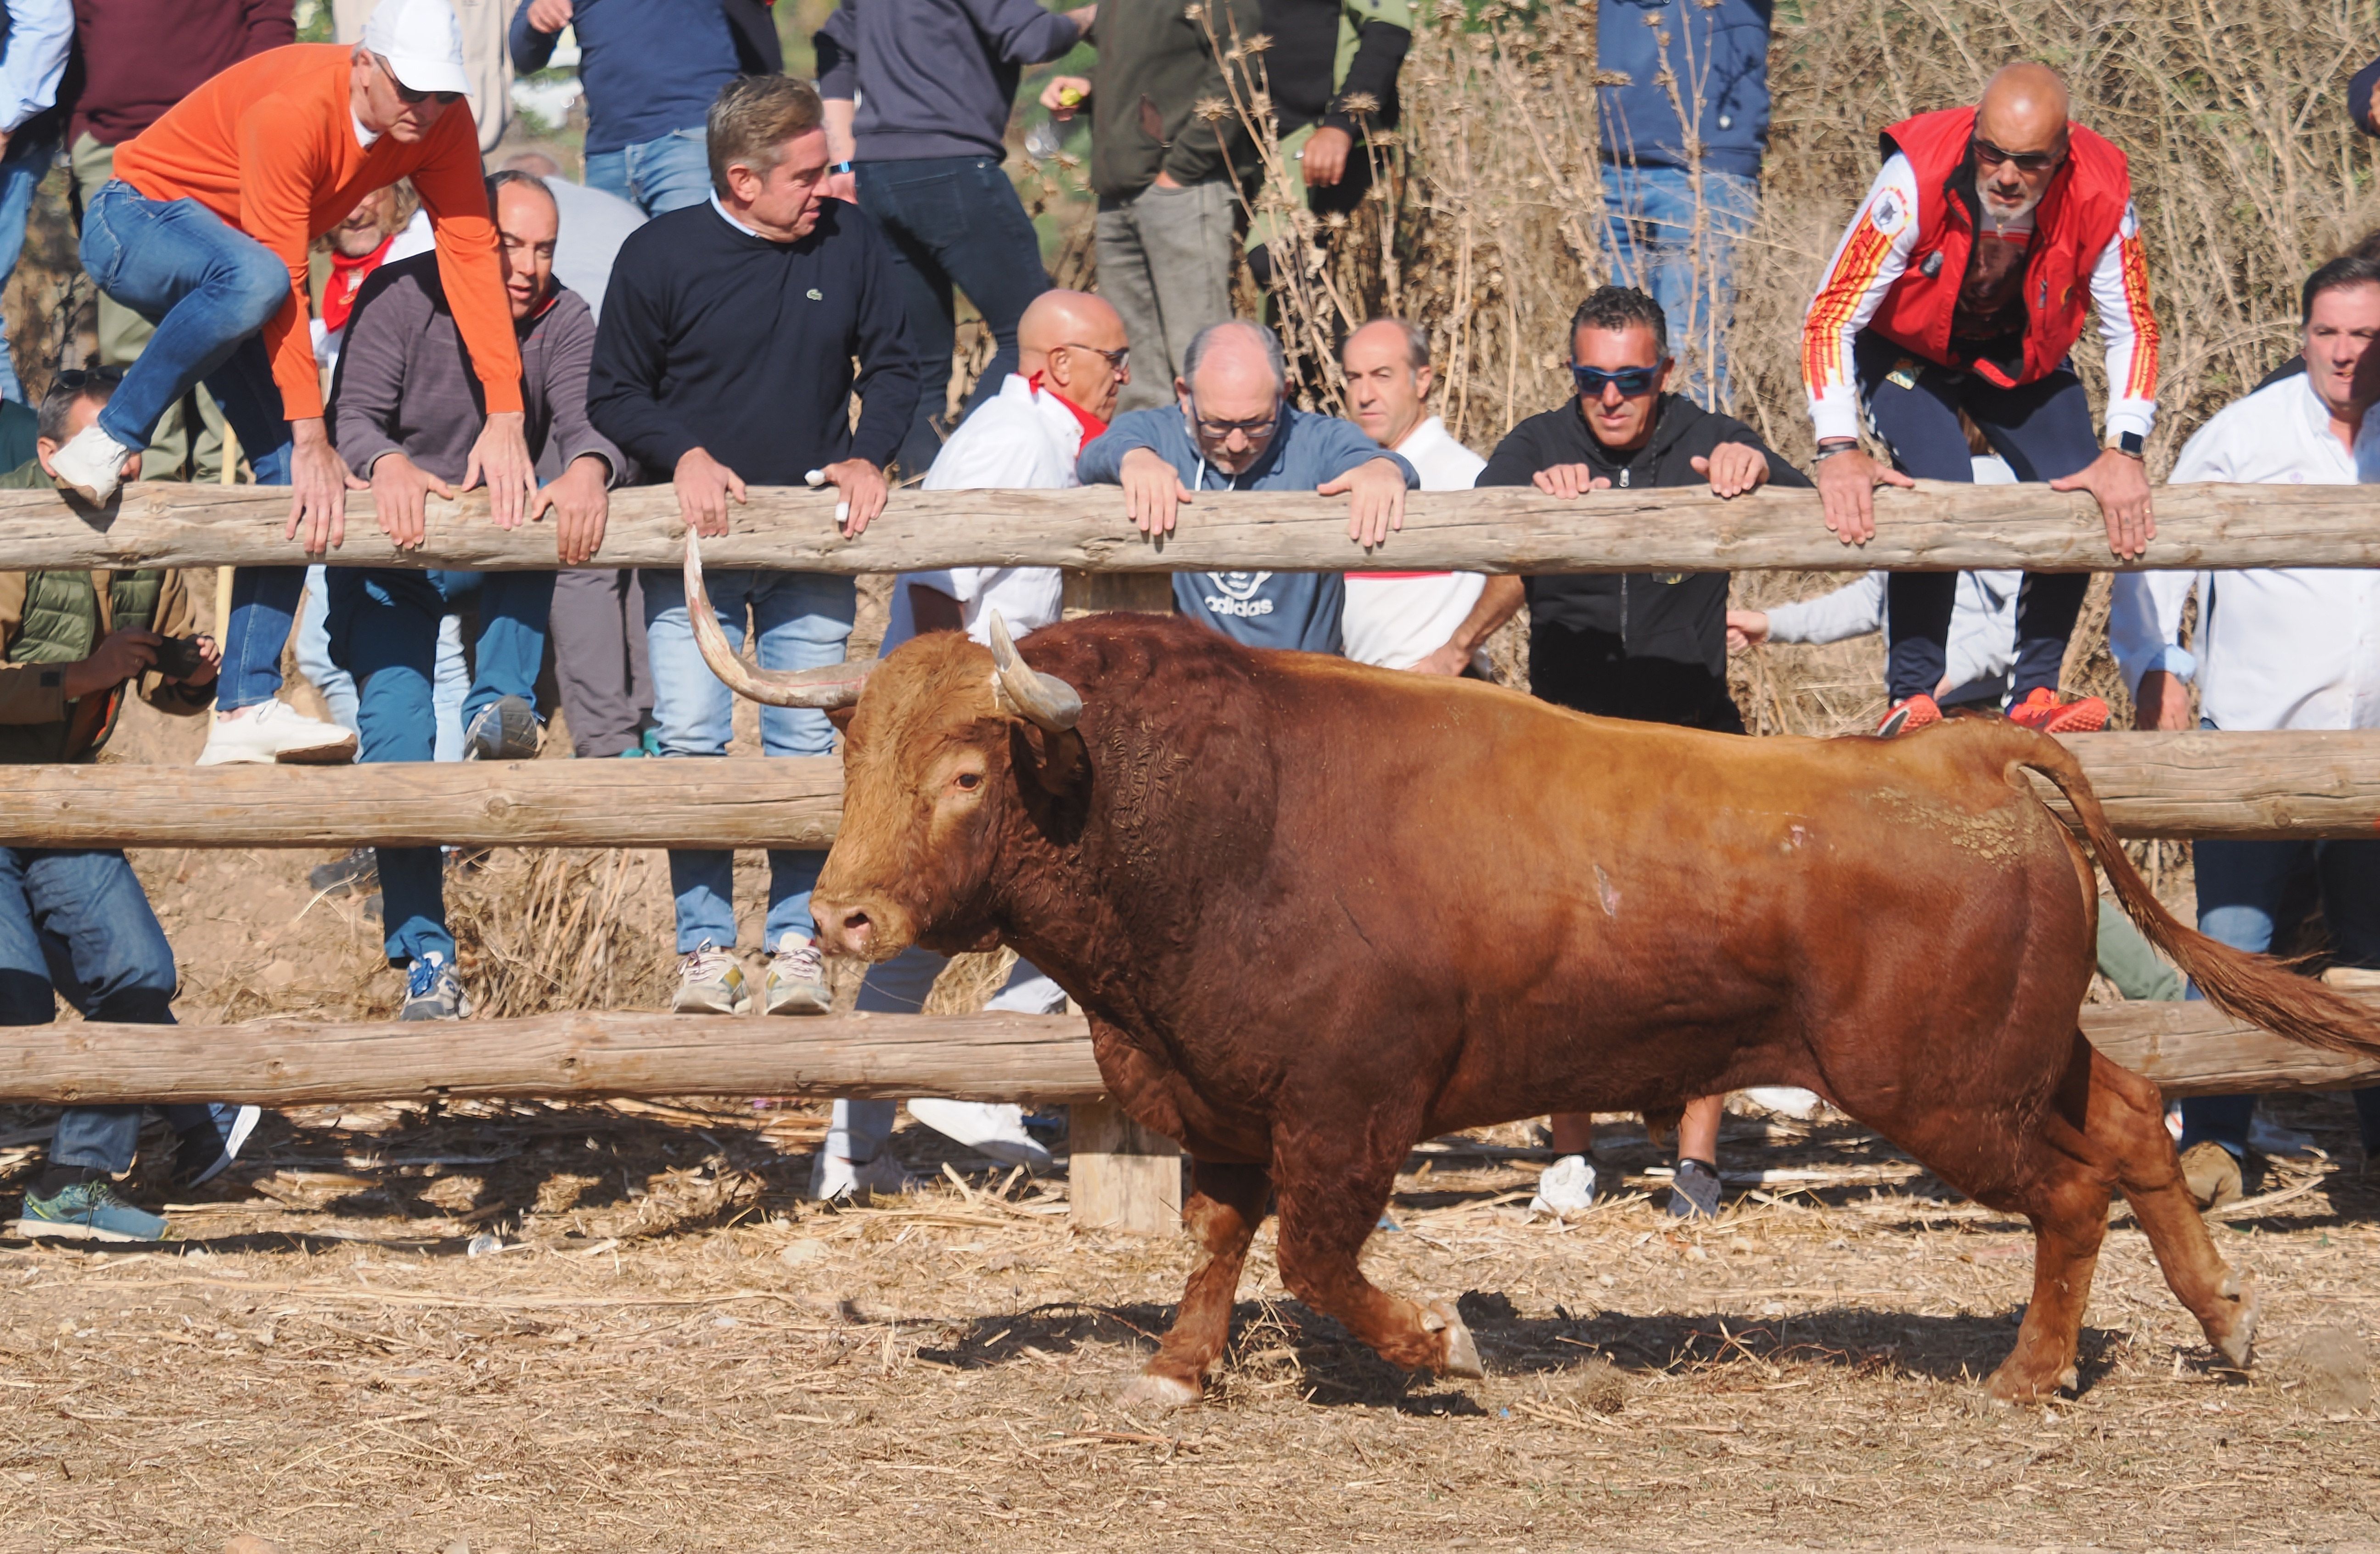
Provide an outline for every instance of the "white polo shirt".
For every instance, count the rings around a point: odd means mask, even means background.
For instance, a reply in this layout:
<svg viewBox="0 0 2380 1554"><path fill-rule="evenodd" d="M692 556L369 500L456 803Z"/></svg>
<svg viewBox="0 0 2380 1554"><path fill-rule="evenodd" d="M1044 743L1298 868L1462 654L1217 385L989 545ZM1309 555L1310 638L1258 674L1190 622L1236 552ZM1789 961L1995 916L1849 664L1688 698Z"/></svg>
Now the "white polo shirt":
<svg viewBox="0 0 2380 1554"><path fill-rule="evenodd" d="M1484 575L1465 572L1347 572L1342 623L1344 656L1356 662L1400 669L1410 668L1447 643L1475 605L1486 585ZM1394 450L1415 467L1425 492L1470 490L1487 462L1447 432L1441 419L1434 416L1418 424ZM1474 656L1484 670L1484 654Z"/></svg>

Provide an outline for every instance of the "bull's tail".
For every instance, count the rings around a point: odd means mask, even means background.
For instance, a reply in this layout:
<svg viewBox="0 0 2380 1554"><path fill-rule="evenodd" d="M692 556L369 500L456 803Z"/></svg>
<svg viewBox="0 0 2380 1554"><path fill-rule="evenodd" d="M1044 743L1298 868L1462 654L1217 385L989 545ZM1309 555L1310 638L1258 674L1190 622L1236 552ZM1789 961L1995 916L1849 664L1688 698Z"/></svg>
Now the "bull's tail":
<svg viewBox="0 0 2380 1554"><path fill-rule="evenodd" d="M2110 881L2122 906L2144 935L2194 981L2206 999L2226 1014L2304 1046L2359 1056L2380 1057L2380 1015L2314 979L2290 974L2270 958L2240 952L2194 930L2171 915L2129 861L2078 759L2053 737L2027 732L2027 746L2015 763L2040 773L2059 789L2079 819L2088 848Z"/></svg>

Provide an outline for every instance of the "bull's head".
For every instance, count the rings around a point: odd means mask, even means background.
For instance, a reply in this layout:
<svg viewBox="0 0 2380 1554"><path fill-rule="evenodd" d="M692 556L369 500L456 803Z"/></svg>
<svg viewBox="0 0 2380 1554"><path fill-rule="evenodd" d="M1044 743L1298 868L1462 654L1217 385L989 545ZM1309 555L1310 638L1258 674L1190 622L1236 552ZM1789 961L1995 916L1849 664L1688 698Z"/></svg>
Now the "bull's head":
<svg viewBox="0 0 2380 1554"><path fill-rule="evenodd" d="M698 538L689 528L685 577L690 620L700 651L716 675L736 693L768 704L826 710L844 733L844 785L842 827L812 898L820 948L826 953L883 961L924 937L947 952L990 947L997 936L982 912L1002 831L1024 820L1027 806L1068 786L1081 763L1080 698L1065 681L1026 666L996 613L989 650L957 633L935 633L912 641L880 662L792 673L751 670L741 662L722 634L703 586Z"/></svg>

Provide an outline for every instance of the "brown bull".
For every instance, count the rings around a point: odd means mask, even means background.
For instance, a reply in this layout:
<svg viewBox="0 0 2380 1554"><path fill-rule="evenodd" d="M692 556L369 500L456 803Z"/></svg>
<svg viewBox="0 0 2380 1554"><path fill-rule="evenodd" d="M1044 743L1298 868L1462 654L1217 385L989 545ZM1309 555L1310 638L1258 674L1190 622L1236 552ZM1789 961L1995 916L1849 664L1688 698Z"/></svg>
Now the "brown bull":
<svg viewBox="0 0 2380 1554"><path fill-rule="evenodd" d="M2028 1217L2037 1233L2034 1294L1992 1393L2033 1399L2075 1384L2076 1342L2113 1189L2129 1200L2174 1291L2228 1363L2246 1365L2258 1310L2250 1275L2226 1266L2186 1193L2154 1084L2096 1055L2077 1026L2094 961L2096 856L2127 911L2224 1011L2312 1046L2380 1052L2380 1028L2356 1005L2177 923L2128 864L2077 762L2055 741L1998 720L1958 720L1903 739L1748 739L1577 715L1504 689L1245 648L1172 618L1105 614L1047 628L1002 658L955 633L920 637L876 665L769 677L742 669L713 628L702 635L714 669L744 693L790 704L847 706L844 821L813 900L824 948L878 961L916 941L950 953L1013 944L1087 1010L1102 1079L1133 1118L1183 1143L1196 1163L1184 1220L1201 1247L1174 1325L1133 1391L1141 1402L1189 1402L1222 1351L1242 1261L1269 1197L1278 1200L1280 1271L1291 1290L1403 1368L1478 1375L1474 1342L1448 1303L1415 1304L1370 1284L1357 1259L1412 1147L1432 1135L1563 1111L1674 1111L1692 1097L1768 1084L1814 1088L1982 1204ZM2033 795L2028 768L2058 784L2082 820L2088 851ZM688 597L708 614L691 557Z"/></svg>

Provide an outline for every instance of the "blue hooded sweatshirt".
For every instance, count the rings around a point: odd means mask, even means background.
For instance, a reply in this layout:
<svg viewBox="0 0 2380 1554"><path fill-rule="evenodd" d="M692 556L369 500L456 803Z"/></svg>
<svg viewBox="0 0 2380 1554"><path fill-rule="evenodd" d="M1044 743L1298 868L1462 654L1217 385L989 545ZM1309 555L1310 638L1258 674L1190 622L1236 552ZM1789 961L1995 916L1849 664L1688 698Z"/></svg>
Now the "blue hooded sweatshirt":
<svg viewBox="0 0 2380 1554"><path fill-rule="evenodd" d="M1771 115L1767 72L1773 0L1720 0L1706 9L1696 0L1598 0L1597 69L1627 77L1626 83L1597 88L1603 158L1620 165L1686 168L1684 131L1669 87L1660 82L1664 37L1679 101L1697 115L1706 168L1752 178L1759 177Z"/></svg>
<svg viewBox="0 0 2380 1554"><path fill-rule="evenodd" d="M1136 448L1148 448L1171 463L1186 490L1198 491L1295 491L1308 492L1373 458L1388 457L1402 470L1409 490L1419 487L1418 474L1402 457L1385 451L1352 422L1286 407L1271 443L1253 465L1237 477L1226 476L1204 459L1183 410L1169 404L1126 413L1081 452L1077 474L1084 484L1119 484L1123 457ZM1335 573L1175 573L1173 584L1176 610L1247 646L1335 653L1342 650L1342 574Z"/></svg>

